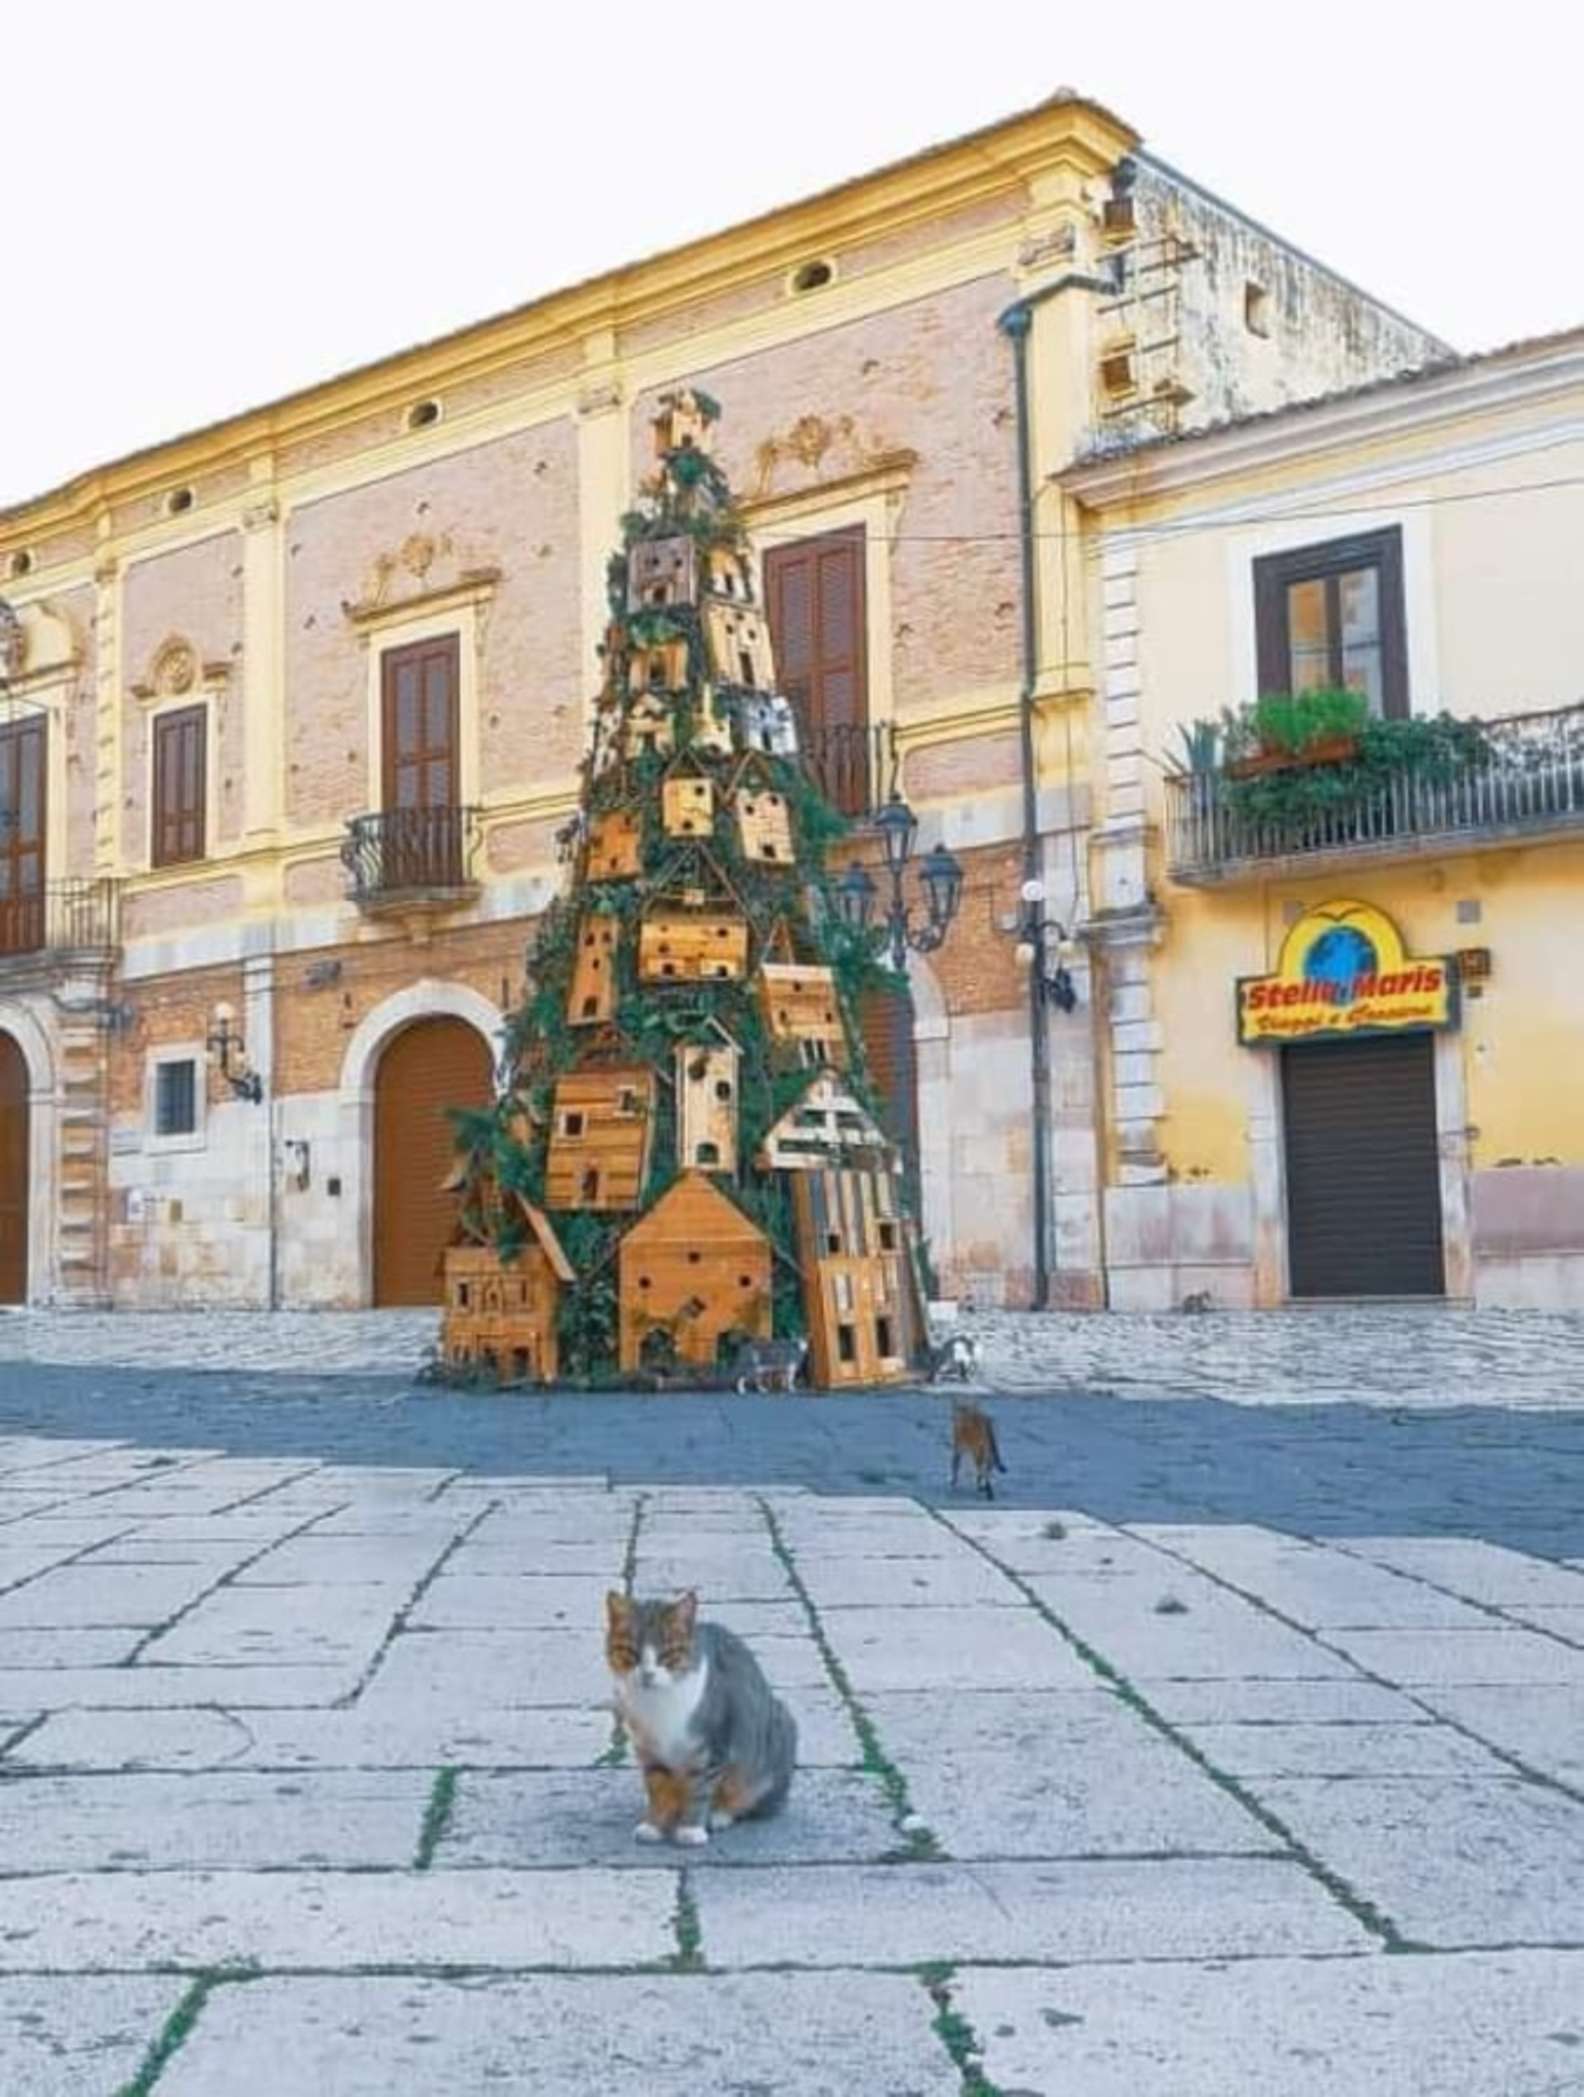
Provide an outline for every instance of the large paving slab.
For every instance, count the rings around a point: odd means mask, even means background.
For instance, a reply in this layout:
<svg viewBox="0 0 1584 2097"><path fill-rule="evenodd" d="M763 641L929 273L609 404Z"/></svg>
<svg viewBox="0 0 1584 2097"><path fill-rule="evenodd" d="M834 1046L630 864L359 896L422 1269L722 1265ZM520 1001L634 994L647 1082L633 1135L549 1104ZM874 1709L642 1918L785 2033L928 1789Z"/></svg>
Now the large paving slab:
<svg viewBox="0 0 1584 2097"><path fill-rule="evenodd" d="M825 1634L860 1698L887 1689L932 1688L944 1691L1033 1687L1094 1687L1095 1676L1060 1635L1031 1612L1017 1613L998 1608L863 1608L831 1613L825 1620Z"/></svg>
<svg viewBox="0 0 1584 2097"><path fill-rule="evenodd" d="M1443 1536L1427 1538L1350 1537L1346 1548L1360 1557L1386 1565L1462 1596L1491 1605L1518 1602L1584 1607L1584 1578L1578 1570L1473 1538Z"/></svg>
<svg viewBox="0 0 1584 2097"><path fill-rule="evenodd" d="M14 1775L0 1787L0 1869L50 1873L225 1869L403 1868L412 1862L432 1785L428 1772L326 1772L270 1775L230 1771L217 1773L74 1776Z"/></svg>
<svg viewBox="0 0 1584 2097"><path fill-rule="evenodd" d="M1426 1723L1305 1724L1244 1723L1192 1725L1182 1730L1217 1770L1236 1777L1308 1776L1507 1776L1513 1772L1486 1747L1448 1726Z"/></svg>
<svg viewBox="0 0 1584 2097"><path fill-rule="evenodd" d="M1386 1915L1409 1940L1436 1948L1498 1946L1520 1943L1584 1946L1584 1804L1517 1778L1474 1780L1452 1777L1417 1777L1410 1779L1255 1779L1250 1786L1301 1842Z"/></svg>
<svg viewBox="0 0 1584 2097"><path fill-rule="evenodd" d="M1437 1712L1491 1744L1521 1759L1528 1767L1584 1793L1584 1687L1543 1687L1530 1685L1518 1696L1508 1688L1485 1686L1437 1686L1421 1692L1425 1702Z"/></svg>
<svg viewBox="0 0 1584 2097"><path fill-rule="evenodd" d="M1536 1632L1489 1622L1484 1629L1399 1631L1339 1630L1327 1634L1329 1641L1367 1671L1405 1686L1475 1684L1502 1685L1574 1685L1584 1689L1584 1651Z"/></svg>
<svg viewBox="0 0 1584 2097"><path fill-rule="evenodd" d="M1137 1533L1242 1591L1256 1594L1265 1606L1309 1629L1333 1627L1408 1628L1478 1628L1490 1622L1473 1604L1382 1565L1364 1562L1344 1551L1240 1525L1196 1526L1139 1525Z"/></svg>
<svg viewBox="0 0 1584 2097"><path fill-rule="evenodd" d="M635 1841L634 1830L644 1811L642 1784L635 1767L561 1773L466 1773L458 1783L451 1815L434 1857L434 1868L491 1866L505 1868L575 1864L642 1867L681 1854L691 1864L857 1863L881 1860L902 1844L879 1779L856 1771L807 1769L798 1773L784 1808L773 1817L747 1821L718 1832L706 1847L678 1853Z"/></svg>
<svg viewBox="0 0 1584 2097"><path fill-rule="evenodd" d="M160 2082L160 2097L214 2097L220 2091L268 2091L268 2097L375 2097L421 2088L432 2092L537 2091L612 2097L958 2097L961 2080L932 2026L934 2006L915 1978L889 1975L707 1975L505 1980L359 1979L255 1983L216 1991L192 2036Z"/></svg>
<svg viewBox="0 0 1584 2097"><path fill-rule="evenodd" d="M484 1704L494 1708L609 1702L612 1689L601 1638L587 1630L544 1629L528 1631L410 1631L392 1640L364 1697L365 1708L398 1706L404 1709L431 1699L455 1705Z"/></svg>
<svg viewBox="0 0 1584 2097"><path fill-rule="evenodd" d="M87 1978L57 1975L0 1979L0 2088L11 2097L118 2097L137 2073L151 2044L186 1992L184 1983L177 1979L125 1976Z"/></svg>
<svg viewBox="0 0 1584 2097"><path fill-rule="evenodd" d="M1352 1674L1351 1665L1310 1638L1226 1591L1163 1564L1162 1571L1150 1578L1135 1577L1104 1586L1036 1575L1029 1584L1061 1623L1122 1673L1137 1680L1248 1677L1309 1679Z"/></svg>
<svg viewBox="0 0 1584 2097"><path fill-rule="evenodd" d="M251 1962L273 1970L466 1967L511 1971L563 1966L597 1969L661 1962L673 1953L676 1872L656 1867L648 1870L300 1874L295 1872L99 1873L16 1879L5 1882L0 1972L96 1972L164 1966L193 1971Z"/></svg>
<svg viewBox="0 0 1584 2097"><path fill-rule="evenodd" d="M694 1886L709 1962L723 1968L781 1963L834 1966L994 1960L1080 1961L1116 1958L1199 1958L1361 1950L1371 1942L1357 1922L1296 1864L1273 1858L1166 1860L1143 1862L920 1864L732 1870L701 1876Z"/></svg>
<svg viewBox="0 0 1584 2097"><path fill-rule="evenodd" d="M1255 2097L1565 2097L1584 2088L1584 1953L1518 1952L1447 1957L1379 1957L1245 1962L1232 1967L1136 1965L1100 1966L1056 1972L964 1970L953 1983L954 2002L984 2044L985 2073L996 2089L1026 2097Z"/></svg>

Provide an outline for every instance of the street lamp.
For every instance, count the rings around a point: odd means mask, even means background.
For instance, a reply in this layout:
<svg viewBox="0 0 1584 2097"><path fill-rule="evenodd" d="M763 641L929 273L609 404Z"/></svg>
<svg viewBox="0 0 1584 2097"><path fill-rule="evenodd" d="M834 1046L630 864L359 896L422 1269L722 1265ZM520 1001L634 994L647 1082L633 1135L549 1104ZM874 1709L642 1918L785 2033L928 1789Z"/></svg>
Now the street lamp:
<svg viewBox="0 0 1584 2097"><path fill-rule="evenodd" d="M1043 908L1046 897L1045 885L1036 877L1023 882L1019 894L1024 907L1016 930L1015 958L1020 967L1034 971L1033 984L1042 1002L1052 1004L1063 1013L1071 1013L1078 1003L1076 986L1064 958L1073 948L1067 929L1059 920L1047 916Z"/></svg>
<svg viewBox="0 0 1584 2097"><path fill-rule="evenodd" d="M955 857L940 843L931 848L919 865L919 883L924 895L925 921L914 926L913 908L904 897L904 874L911 860L919 822L910 807L895 791L873 819L881 836L890 891L884 924L892 965L899 974L906 971L908 950L925 954L939 947L956 915L961 899L964 872ZM878 886L866 866L854 863L835 884L836 903L844 922L857 932L871 929Z"/></svg>
<svg viewBox="0 0 1584 2097"><path fill-rule="evenodd" d="M263 1096L262 1080L258 1072L246 1068L246 1056L242 1037L232 1031L233 1008L223 1001L215 1006L212 1027L206 1045L220 1072L235 1096L252 1104L260 1104ZM238 1067L232 1068L233 1056Z"/></svg>

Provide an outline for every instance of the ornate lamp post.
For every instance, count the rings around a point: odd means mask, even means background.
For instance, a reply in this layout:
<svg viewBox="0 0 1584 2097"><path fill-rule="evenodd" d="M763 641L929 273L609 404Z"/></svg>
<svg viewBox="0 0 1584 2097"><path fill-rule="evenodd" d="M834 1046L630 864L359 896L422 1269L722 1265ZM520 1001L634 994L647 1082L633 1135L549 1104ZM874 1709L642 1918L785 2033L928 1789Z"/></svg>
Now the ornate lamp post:
<svg viewBox="0 0 1584 2097"><path fill-rule="evenodd" d="M904 875L912 859L918 817L895 791L873 819L882 839L890 894L883 921L892 965L899 974L906 971L908 950L924 954L940 947L959 908L964 876L959 862L943 845L937 844L920 861L918 872L925 912L922 923L913 923L913 907L904 896ZM855 863L835 884L836 901L844 922L857 931L868 930L873 920L878 886L867 868Z"/></svg>
<svg viewBox="0 0 1584 2097"><path fill-rule="evenodd" d="M228 1003L219 1003L214 1010L212 1029L207 1039L207 1049L234 1095L253 1104L261 1104L263 1096L263 1085L259 1073L246 1067L246 1055L242 1036L232 1031L233 1009Z"/></svg>
<svg viewBox="0 0 1584 2097"><path fill-rule="evenodd" d="M1043 883L1036 877L1023 882L1019 893L1023 908L1016 930L1015 958L1020 966L1034 971L1032 982L1042 1003L1051 1004L1064 1013L1071 1013L1077 1005L1077 990L1064 958L1073 950L1069 932L1059 920L1047 916L1043 907L1047 896Z"/></svg>

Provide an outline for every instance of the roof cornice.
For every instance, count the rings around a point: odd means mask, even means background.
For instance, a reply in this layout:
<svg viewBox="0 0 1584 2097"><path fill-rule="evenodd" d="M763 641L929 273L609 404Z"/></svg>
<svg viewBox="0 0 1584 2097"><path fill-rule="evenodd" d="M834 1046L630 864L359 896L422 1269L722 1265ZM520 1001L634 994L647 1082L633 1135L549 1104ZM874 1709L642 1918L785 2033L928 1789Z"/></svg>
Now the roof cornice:
<svg viewBox="0 0 1584 2097"><path fill-rule="evenodd" d="M53 490L0 510L0 545L81 523L122 502L204 470L266 456L280 445L318 436L388 405L395 408L444 381L455 384L585 340L596 333L654 321L715 294L792 267L813 253L840 249L965 209L988 198L1011 195L1032 203L1047 178L1066 170L1088 179L1104 173L1139 143L1138 134L1095 102L1064 94L980 130L708 236L619 267L268 403L85 471Z"/></svg>
<svg viewBox="0 0 1584 2097"><path fill-rule="evenodd" d="M1328 400L1303 403L1173 441L1072 464L1051 477L1086 505L1097 508L1136 498L1168 494L1302 460L1318 461L1366 442L1430 431L1469 414L1532 406L1584 389L1584 329L1537 346L1464 361L1450 368L1388 381Z"/></svg>

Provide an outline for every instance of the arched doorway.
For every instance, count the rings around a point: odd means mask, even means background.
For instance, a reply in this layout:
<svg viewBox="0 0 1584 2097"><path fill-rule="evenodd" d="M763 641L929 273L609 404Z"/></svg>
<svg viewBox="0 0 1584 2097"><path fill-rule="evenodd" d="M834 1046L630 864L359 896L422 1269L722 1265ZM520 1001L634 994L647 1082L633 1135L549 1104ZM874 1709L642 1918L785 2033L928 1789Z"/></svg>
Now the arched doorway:
<svg viewBox="0 0 1584 2097"><path fill-rule="evenodd" d="M456 1203L442 1188L454 1160L454 1130L447 1109L488 1106L494 1094L492 1054L488 1043L472 1025L451 1016L418 1019L393 1037L379 1058L374 1087L374 1303L379 1306L439 1304L441 1297L440 1261L455 1224Z"/></svg>
<svg viewBox="0 0 1584 2097"><path fill-rule="evenodd" d="M29 1072L19 1044L8 1033L0 1032L0 1304L19 1304L27 1301L29 1241Z"/></svg>

